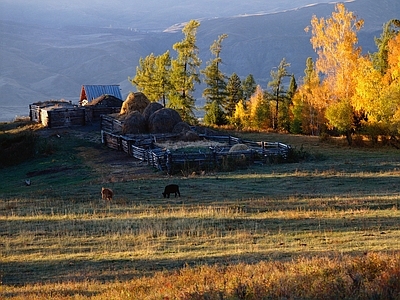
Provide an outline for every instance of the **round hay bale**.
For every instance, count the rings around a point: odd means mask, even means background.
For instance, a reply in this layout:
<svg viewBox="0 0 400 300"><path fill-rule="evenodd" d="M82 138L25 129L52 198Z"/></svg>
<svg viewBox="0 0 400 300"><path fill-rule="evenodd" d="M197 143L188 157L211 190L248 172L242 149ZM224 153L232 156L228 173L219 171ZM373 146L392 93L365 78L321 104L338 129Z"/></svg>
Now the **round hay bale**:
<svg viewBox="0 0 400 300"><path fill-rule="evenodd" d="M190 131L191 129L190 125L185 122L181 122L177 123L174 127L172 131L172 133L184 133Z"/></svg>
<svg viewBox="0 0 400 300"><path fill-rule="evenodd" d="M129 114L129 113L134 111L138 111L142 114L144 110L150 103L150 102L146 96L143 93L139 92L134 92L136 93L130 92L132 93L129 93L126 99L123 103L121 109L120 114Z"/></svg>
<svg viewBox="0 0 400 300"><path fill-rule="evenodd" d="M135 111L126 116L126 117L123 122L122 129L122 133L125 134L136 134L145 133L146 131L146 123L144 118L140 112L139 111Z"/></svg>
<svg viewBox="0 0 400 300"><path fill-rule="evenodd" d="M230 149L229 152L239 152L249 150L249 147L247 145L243 144L237 144L233 145Z"/></svg>
<svg viewBox="0 0 400 300"><path fill-rule="evenodd" d="M174 127L177 123L182 122L182 120L178 112L170 108L165 108L158 110L151 115L148 121L148 127L150 132L153 133L171 133Z"/></svg>
<svg viewBox="0 0 400 300"><path fill-rule="evenodd" d="M164 108L163 105L157 102L152 102L144 109L143 114L143 115L146 121L148 121L151 115L158 110Z"/></svg>
<svg viewBox="0 0 400 300"><path fill-rule="evenodd" d="M200 139L198 134L195 132L191 130L184 132L184 141L192 142L197 141Z"/></svg>

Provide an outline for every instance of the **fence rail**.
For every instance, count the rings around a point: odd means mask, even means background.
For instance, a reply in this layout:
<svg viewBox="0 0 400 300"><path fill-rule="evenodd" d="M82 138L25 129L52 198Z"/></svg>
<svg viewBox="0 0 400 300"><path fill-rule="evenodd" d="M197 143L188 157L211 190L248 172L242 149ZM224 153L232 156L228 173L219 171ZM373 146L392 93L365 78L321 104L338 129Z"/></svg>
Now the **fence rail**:
<svg viewBox="0 0 400 300"><path fill-rule="evenodd" d="M120 151L124 151L129 155L148 164L157 169L171 173L173 169L189 164L196 165L203 167L218 166L225 160L230 158L235 159L241 158L254 163L255 161L262 162L270 161L271 158L278 157L286 159L291 147L288 145L278 142L266 142L264 141L258 142L246 140L231 136L210 136L202 135L204 139L225 143L228 146L222 146L210 147L197 153L180 150L171 151L167 149L158 147L155 143L167 140L176 139L178 135L174 134L159 134L123 135L101 130L102 143L111 148ZM231 145L236 144L244 144L248 146L248 150L243 150L230 152Z"/></svg>

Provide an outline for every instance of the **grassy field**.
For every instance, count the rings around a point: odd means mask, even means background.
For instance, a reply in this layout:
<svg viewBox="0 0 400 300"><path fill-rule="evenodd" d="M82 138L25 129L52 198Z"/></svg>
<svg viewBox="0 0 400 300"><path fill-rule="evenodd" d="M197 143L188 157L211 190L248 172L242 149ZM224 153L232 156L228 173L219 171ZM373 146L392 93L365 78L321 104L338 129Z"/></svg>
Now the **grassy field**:
<svg viewBox="0 0 400 300"><path fill-rule="evenodd" d="M348 147L341 138L322 142L316 137L258 133L236 134L257 141L279 141L292 145L302 160L293 163L252 166L245 170L183 177L178 174L171 177L156 171L126 155L101 146L99 130L43 130L38 130L38 149L33 159L0 169L0 272L1 279L0 297L19 299L83 299L87 298L102 299L314 299L335 295L340 289L344 299L399 299L400 284L391 286L390 282L400 279L400 151L390 147ZM161 193L168 183L179 183L182 197L164 199ZM113 203L101 201L100 191L103 186L115 190ZM30 127L13 128L2 124L0 134L34 129ZM24 180L30 178L32 186L25 186ZM332 281L336 282L336 289L332 290Z"/></svg>

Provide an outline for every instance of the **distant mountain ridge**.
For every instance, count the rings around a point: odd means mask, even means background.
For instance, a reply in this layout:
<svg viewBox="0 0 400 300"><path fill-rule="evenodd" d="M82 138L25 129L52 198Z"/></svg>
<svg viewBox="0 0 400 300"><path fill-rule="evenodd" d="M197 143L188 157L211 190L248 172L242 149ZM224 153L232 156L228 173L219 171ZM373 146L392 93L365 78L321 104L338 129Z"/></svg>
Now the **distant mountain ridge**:
<svg viewBox="0 0 400 300"><path fill-rule="evenodd" d="M175 55L172 45L183 38L181 31L169 30L171 25L165 31L147 32L131 29L71 25L55 28L39 25L29 25L19 22L3 20L0 23L0 121L9 120L16 115L28 115L28 105L33 102L51 99L64 99L77 101L81 86L85 84L120 84L124 97L134 88L127 79L134 76L139 59L153 53L157 55L169 50ZM221 55L223 62L221 70L229 76L235 71L242 78L252 73L257 81L264 89L270 78L270 72L284 56L291 65L288 71L295 74L298 82L303 74L306 58L315 54L309 42L310 34L305 32L304 28L309 25L312 15L319 17L329 17L334 9L334 4L318 4L280 12L240 15L205 19L201 21L197 36L199 51L204 66L210 57L209 47L219 35L226 33L229 37L223 41ZM400 0L355 0L346 4L347 9L356 13L358 17L365 20L365 26L359 34L359 43L364 53L376 51L374 37L380 35L384 23L400 16ZM197 86L196 98L201 98L201 87Z"/></svg>

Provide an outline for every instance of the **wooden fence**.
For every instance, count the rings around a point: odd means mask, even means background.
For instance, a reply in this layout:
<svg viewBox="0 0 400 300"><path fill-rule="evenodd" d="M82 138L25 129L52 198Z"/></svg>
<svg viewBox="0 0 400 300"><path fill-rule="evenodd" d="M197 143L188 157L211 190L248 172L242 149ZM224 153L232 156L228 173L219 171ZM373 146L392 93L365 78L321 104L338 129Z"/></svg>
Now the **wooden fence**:
<svg viewBox="0 0 400 300"><path fill-rule="evenodd" d="M257 142L246 140L231 136L209 136L203 135L202 138L225 144L227 146L219 146L204 148L195 153L180 149L172 151L168 149L157 147L156 142L175 139L179 136L175 134L151 134L129 135L122 135L101 130L102 143L111 148L119 151L123 151L129 155L148 164L159 170L164 171L170 174L179 169L187 167L208 169L212 168L216 168L228 160L235 161L241 160L250 163L267 163L278 158L285 160L291 148L290 146L279 142ZM248 150L229 152L230 148L235 144L244 144L248 146Z"/></svg>

